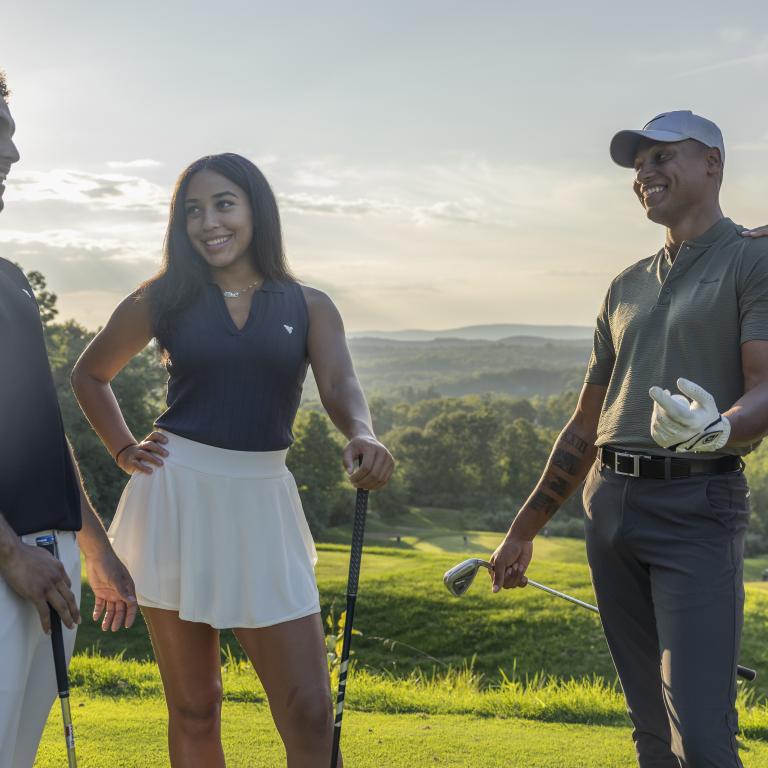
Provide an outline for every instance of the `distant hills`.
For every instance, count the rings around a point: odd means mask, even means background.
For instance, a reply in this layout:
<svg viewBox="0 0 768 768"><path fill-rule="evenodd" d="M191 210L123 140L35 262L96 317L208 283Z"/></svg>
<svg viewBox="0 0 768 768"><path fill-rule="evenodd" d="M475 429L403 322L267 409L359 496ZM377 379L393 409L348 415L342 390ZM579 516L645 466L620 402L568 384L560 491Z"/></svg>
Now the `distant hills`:
<svg viewBox="0 0 768 768"><path fill-rule="evenodd" d="M349 333L351 339L367 338L419 342L446 339L478 340L497 341L519 337L533 337L541 339L568 340L588 340L592 338L593 328L586 326L560 325L494 324L487 325L474 325L442 330L422 330L418 329L395 331L380 331L374 330Z"/></svg>
<svg viewBox="0 0 768 768"><path fill-rule="evenodd" d="M546 396L581 387L592 344L592 330L573 326L489 325L438 331L396 331L397 338L351 335L349 346L356 369L366 393L394 399L410 399L426 392L447 396L493 393L524 397ZM317 392L313 378L308 376L305 389L305 399L317 400ZM429 339L420 339L419 334L431 334ZM571 334L566 338L554 336L563 333ZM496 340L486 337L497 333ZM542 333L553 334L545 338Z"/></svg>

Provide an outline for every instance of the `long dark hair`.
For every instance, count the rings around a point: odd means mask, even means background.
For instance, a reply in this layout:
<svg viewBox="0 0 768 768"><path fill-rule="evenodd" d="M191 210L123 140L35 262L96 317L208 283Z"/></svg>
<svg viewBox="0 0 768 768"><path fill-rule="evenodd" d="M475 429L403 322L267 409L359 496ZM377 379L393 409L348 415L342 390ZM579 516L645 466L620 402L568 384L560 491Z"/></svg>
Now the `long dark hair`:
<svg viewBox="0 0 768 768"><path fill-rule="evenodd" d="M254 234L250 249L255 269L266 279L294 280L285 258L279 212L274 194L268 182L256 165L246 158L233 153L206 156L195 161L182 172L175 186L170 206L170 215L164 243L163 263L159 272L140 287L140 294L149 300L155 337L162 348L175 315L194 301L210 278L209 267L203 258L195 251L187 234L185 205L188 186L193 175L203 170L215 171L247 192L251 208Z"/></svg>

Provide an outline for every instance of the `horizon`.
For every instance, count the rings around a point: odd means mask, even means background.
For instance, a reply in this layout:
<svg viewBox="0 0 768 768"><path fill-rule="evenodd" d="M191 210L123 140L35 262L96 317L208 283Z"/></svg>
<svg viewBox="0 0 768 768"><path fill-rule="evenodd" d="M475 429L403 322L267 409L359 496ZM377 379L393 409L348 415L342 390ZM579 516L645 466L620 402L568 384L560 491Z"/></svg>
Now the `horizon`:
<svg viewBox="0 0 768 768"><path fill-rule="evenodd" d="M556 26L545 9L493 1L471 9L457 0L429 0L415 7L397 0L384 9L342 1L324 7L235 2L223 17L228 35L211 37L208 9L173 0L160 6L141 0L129 7L61 6L49 0L5 8L0 43L22 159L10 172L0 224L0 255L42 272L59 298L60 319L73 317L90 329L103 325L117 302L158 269L170 190L180 170L201 154L227 150L246 154L261 166L279 198L288 260L302 280L331 294L351 331L429 329L505 323L592 325L611 279L625 267L659 250L664 230L647 221L631 190L631 172L613 165L608 156L609 139L618 130L640 126L663 109L690 108L715 120L725 133L727 161L722 200L726 215L747 226L768 224L768 102L741 96L762 91L768 68L768 9L756 0L746 2L737 23L715 21L719 6L708 0L695 15L654 0L645 9L661 13L666 28L686 29L686 43L670 50L666 35L650 36L606 0L562 9ZM202 37L209 43L190 49L188 41Z"/></svg>

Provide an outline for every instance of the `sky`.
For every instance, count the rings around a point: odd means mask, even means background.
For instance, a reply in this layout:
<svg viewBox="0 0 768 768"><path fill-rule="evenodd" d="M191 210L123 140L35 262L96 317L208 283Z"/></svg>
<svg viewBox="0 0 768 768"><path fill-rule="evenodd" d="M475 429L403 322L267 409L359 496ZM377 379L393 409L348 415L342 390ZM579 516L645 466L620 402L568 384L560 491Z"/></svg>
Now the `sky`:
<svg viewBox="0 0 768 768"><path fill-rule="evenodd" d="M114 2L0 0L0 67L7 71L21 160L11 172L0 222L0 255L43 272L59 298L60 314L94 328L104 324L118 300L158 270L171 190L183 167L204 154L226 151L244 153L261 167L279 198L288 258L300 280L330 293L350 330L438 329L483 323L592 324L612 276L659 249L664 231L647 220L631 190L632 172L614 165L608 155L609 140L618 129L638 128L659 112L687 107L716 121L726 137L726 175L722 198L725 214L750 227L768 222L768 7L763 0L740 2L548 2L425 0L371 2L230 0L223 4L185 0Z"/></svg>

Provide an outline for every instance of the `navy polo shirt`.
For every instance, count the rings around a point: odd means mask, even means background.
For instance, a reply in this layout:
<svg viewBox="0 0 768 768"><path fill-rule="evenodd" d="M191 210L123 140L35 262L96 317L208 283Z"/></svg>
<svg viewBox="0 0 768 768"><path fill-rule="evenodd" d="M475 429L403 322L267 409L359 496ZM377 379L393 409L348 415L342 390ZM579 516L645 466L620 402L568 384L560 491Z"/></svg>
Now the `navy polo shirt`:
<svg viewBox="0 0 768 768"><path fill-rule="evenodd" d="M21 535L47 529L77 530L81 528L80 494L76 474L69 454L59 405L48 359L38 307L31 288L23 273L7 260L0 258L0 511L17 534Z"/></svg>
<svg viewBox="0 0 768 768"><path fill-rule="evenodd" d="M301 286L292 280L268 280L253 294L248 318L242 330L234 325L219 287L213 283L207 284L194 302L177 316L164 342L169 355L167 409L156 421L156 426L191 440L224 449L259 452L287 449L293 442L292 425L298 409L308 365L308 310Z"/></svg>

